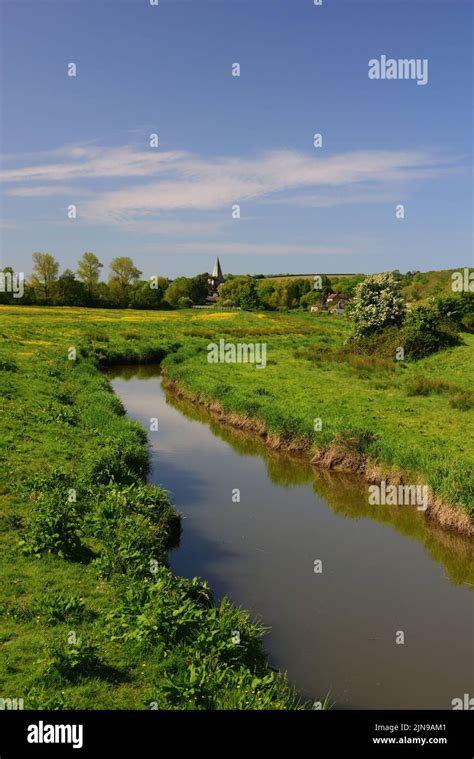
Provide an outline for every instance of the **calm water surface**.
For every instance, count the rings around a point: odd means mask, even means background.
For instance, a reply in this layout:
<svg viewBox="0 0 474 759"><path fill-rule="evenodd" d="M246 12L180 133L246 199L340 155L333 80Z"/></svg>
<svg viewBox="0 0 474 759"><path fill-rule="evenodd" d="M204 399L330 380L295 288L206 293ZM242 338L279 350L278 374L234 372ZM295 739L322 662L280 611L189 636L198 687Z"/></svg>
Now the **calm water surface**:
<svg viewBox="0 0 474 759"><path fill-rule="evenodd" d="M414 508L368 506L366 484L354 476L319 471L309 465L269 451L259 440L223 427L208 414L163 392L156 367L121 367L108 373L130 416L148 427L151 416L159 419L159 432L149 432L152 466L150 480L169 489L184 519L180 546L170 554L173 572L189 577L197 575L209 582L217 598L224 595L259 617L271 630L264 642L272 665L288 672L289 679L307 699L322 699L329 691L338 708L383 708L450 709L452 699L473 692L473 621L472 590L474 583L472 542L430 524ZM232 489L241 489L241 503L232 503ZM404 631L405 645L395 644L397 631ZM314 573L314 561L322 560L322 574Z"/></svg>

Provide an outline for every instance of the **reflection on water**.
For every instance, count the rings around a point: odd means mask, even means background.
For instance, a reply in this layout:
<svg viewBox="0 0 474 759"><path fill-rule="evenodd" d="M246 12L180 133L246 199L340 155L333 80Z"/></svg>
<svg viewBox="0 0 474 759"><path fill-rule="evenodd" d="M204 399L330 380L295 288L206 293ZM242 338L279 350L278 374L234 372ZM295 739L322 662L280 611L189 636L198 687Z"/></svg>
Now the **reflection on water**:
<svg viewBox="0 0 474 759"><path fill-rule="evenodd" d="M265 642L272 665L287 671L291 681L309 699L321 698L330 691L339 708L451 708L452 699L472 691L472 597L469 589L474 583L472 541L437 527L414 508L369 506L365 481L353 475L332 473L270 450L256 437L223 426L202 409L163 392L156 367L123 367L107 372L131 416L148 426L151 416L159 419L159 431L150 435L152 465L151 479L169 488L184 518L181 545L170 557L174 572L188 576L198 575L209 581L217 597L228 594L233 602L250 610L272 629ZM241 489L241 503L232 502L232 489ZM399 629L405 633L405 645L395 643ZM314 561L322 560L322 573L314 573Z"/></svg>

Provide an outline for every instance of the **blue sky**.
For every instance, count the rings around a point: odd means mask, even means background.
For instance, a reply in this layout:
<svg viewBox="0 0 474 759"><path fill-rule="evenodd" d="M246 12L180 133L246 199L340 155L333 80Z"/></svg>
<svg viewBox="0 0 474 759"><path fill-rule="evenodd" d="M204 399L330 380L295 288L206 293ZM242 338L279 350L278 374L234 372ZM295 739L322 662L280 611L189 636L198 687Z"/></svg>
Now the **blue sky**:
<svg viewBox="0 0 474 759"><path fill-rule="evenodd" d="M30 272L32 251L52 252L63 268L74 268L83 251L92 249L105 265L116 255L130 255L144 274L189 275L209 269L218 253L225 273L301 273L431 269L463 266L472 264L472 180L470 171L472 142L472 3L468 0L324 0L320 8L310 0L160 0L156 8L146 0L2 1L2 114L1 118L2 178L2 264ZM370 80L367 61L381 57L428 59L429 80L425 87L412 80ZM159 133L159 148L149 147L150 133ZM77 219L67 219L68 204L77 206ZM396 219L395 206L405 205L405 219ZM74 61L78 76L67 77L67 65ZM323 147L313 147L313 134L323 135ZM232 219L232 205L240 204L241 219ZM240 78L230 75L235 61L241 65Z"/></svg>

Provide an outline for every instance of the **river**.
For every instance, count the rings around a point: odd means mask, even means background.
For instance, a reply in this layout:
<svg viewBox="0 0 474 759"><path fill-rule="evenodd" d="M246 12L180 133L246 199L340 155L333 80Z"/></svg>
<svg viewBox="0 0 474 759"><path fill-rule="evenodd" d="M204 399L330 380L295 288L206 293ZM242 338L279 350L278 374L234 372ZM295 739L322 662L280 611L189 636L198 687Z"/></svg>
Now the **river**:
<svg viewBox="0 0 474 759"><path fill-rule="evenodd" d="M248 610L271 629L264 642L272 666L287 672L289 680L311 703L328 695L338 709L451 709L451 701L473 692L473 546L470 540L441 529L413 507L368 506L367 485L356 476L329 472L269 450L259 439L225 427L206 412L163 391L157 367L118 367L106 372L129 415L149 429L152 416L158 418L158 432L148 432L151 446L150 481L168 488L183 517L181 543L169 556L174 573L207 580L217 598L227 594L234 603ZM240 502L236 502L235 489L240 490Z"/></svg>

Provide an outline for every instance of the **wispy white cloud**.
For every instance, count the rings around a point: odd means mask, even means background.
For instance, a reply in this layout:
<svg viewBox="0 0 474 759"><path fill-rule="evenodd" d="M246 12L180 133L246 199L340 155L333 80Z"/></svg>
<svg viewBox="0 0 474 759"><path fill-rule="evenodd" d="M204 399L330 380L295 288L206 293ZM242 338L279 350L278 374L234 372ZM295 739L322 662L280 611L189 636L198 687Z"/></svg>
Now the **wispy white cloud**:
<svg viewBox="0 0 474 759"><path fill-rule="evenodd" d="M186 154L177 152L160 152L156 150L138 151L129 146L114 148L100 148L93 146L72 146L47 153L45 157L63 157L68 160L58 163L38 163L15 168L9 168L0 172L0 179L5 182L33 181L56 182L86 179L140 177L156 176L170 168L174 168Z"/></svg>
<svg viewBox="0 0 474 759"><path fill-rule="evenodd" d="M38 151L33 151L18 153L7 153L2 155L1 159L3 163L17 162L22 163L34 161L47 161L53 159L77 159L91 157L104 150L98 146L96 141L90 141L85 143L67 144L53 149Z"/></svg>
<svg viewBox="0 0 474 759"><path fill-rule="evenodd" d="M337 190L332 194L302 194L281 196L268 199L265 202L272 204L306 207L332 207L344 205L371 204L383 204L400 200L400 191L392 190L364 191L362 187L356 192L347 192L345 189Z"/></svg>
<svg viewBox="0 0 474 759"><path fill-rule="evenodd" d="M130 146L107 148L74 145L56 150L53 163L48 161L52 151L39 160L26 166L11 167L0 172L2 182L18 184L8 192L17 196L38 196L68 191L78 191L86 186L91 196L81 203L80 213L82 218L93 223L119 224L124 225L155 219L159 213L182 211L217 211L238 203L247 205L252 201L324 206L363 202L377 202L396 183L408 183L422 179L432 179L458 169L459 158L447 158L426 150L378 150L356 151L325 157L319 152L309 154L287 149L269 152L252 157L203 157L182 151L138 150ZM124 179L136 179L135 183L126 187L120 187ZM98 180L108 180L108 189L98 186Z"/></svg>
<svg viewBox="0 0 474 759"><path fill-rule="evenodd" d="M21 228L16 222L6 221L2 220L1 222L0 220L0 230L16 230Z"/></svg>
<svg viewBox="0 0 474 759"><path fill-rule="evenodd" d="M71 200L71 196L76 197L87 195L92 195L91 191L84 188L80 188L73 186L67 186L60 184L53 184L49 185L33 185L14 187L8 190L6 194L10 196L21 197L42 197L59 195L67 198L68 202Z"/></svg>

